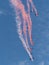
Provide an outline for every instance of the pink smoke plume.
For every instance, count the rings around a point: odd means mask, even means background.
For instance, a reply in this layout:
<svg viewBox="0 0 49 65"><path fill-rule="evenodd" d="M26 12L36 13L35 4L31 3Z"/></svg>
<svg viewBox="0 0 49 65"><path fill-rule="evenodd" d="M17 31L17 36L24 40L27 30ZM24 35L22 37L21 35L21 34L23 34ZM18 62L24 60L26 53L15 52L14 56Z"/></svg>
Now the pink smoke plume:
<svg viewBox="0 0 49 65"><path fill-rule="evenodd" d="M22 0L10 0L10 2L12 5L16 14L16 18L15 16L16 20L17 30L19 37L22 42L23 45L29 56L32 61L33 61L33 58L31 53L32 49L30 47L28 40L27 34L28 34L31 46L32 45L34 44L32 40L32 21L30 15L30 7L33 9L31 9L33 13L34 10L35 15L38 16L38 14L37 9L36 9L34 4L32 0L26 0L27 4L27 7L28 9L26 13L25 6L22 2ZM23 35L24 33L24 37ZM30 4L31 4L31 5L30 6ZM23 24L22 25L22 23L23 23ZM28 32L27 33L27 31L28 31Z"/></svg>

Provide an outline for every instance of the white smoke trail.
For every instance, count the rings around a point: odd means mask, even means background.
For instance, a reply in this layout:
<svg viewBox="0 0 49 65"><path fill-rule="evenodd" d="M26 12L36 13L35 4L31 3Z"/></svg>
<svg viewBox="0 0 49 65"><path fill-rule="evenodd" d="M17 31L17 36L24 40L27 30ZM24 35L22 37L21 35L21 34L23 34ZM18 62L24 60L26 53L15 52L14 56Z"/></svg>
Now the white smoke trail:
<svg viewBox="0 0 49 65"><path fill-rule="evenodd" d="M25 42L22 36L19 36L19 37L21 40L23 45L29 56L31 60L32 62L33 60L33 58L29 50L28 51L28 47L27 47Z"/></svg>
<svg viewBox="0 0 49 65"><path fill-rule="evenodd" d="M36 16L38 16L38 13L36 8L32 0L29 0L31 4L32 10L33 11L34 11Z"/></svg>
<svg viewBox="0 0 49 65"><path fill-rule="evenodd" d="M21 23L18 19L16 23L17 23L17 28L18 26L17 31L19 35L19 37L22 42L23 46L28 54L31 60L33 61L33 59L28 47L28 45L26 45L26 43L24 39L22 34L21 33Z"/></svg>

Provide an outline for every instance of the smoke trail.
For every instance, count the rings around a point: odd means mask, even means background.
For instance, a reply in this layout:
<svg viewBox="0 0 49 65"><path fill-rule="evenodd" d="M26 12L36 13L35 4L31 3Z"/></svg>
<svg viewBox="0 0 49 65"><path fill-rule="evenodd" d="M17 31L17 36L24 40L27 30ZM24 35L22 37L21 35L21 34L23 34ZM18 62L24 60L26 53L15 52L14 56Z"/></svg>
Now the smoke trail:
<svg viewBox="0 0 49 65"><path fill-rule="evenodd" d="M33 58L30 52L28 45L26 45L26 43L21 32L20 33L21 29L21 25L20 21L16 20L18 21L17 26L18 24L18 30L17 28L19 36L19 37L22 42L23 46L27 52L31 60L33 61Z"/></svg>
<svg viewBox="0 0 49 65"><path fill-rule="evenodd" d="M38 16L38 13L36 8L32 0L29 0L30 4L31 2L32 11L34 11L36 16Z"/></svg>
<svg viewBox="0 0 49 65"><path fill-rule="evenodd" d="M32 0L26 0L27 3L27 8L29 9L27 10L28 12L26 12L26 10L25 10L25 5L22 3L21 0L10 0L10 2L12 5L16 14L16 17L15 18L16 18L17 32L18 32L19 37L22 42L22 43L26 51L27 51L28 54L32 61L33 61L33 58L32 58L31 51L30 51L31 50L29 45L28 38L27 38L27 33L28 33L28 35L30 40L30 44L33 45L33 41L32 41L32 21L30 16L30 7L32 7L32 11L34 11L36 16L38 16L38 12L37 12L37 9L35 8L35 6ZM23 22L23 25L22 25L22 22ZM24 37L23 37L23 34L24 34ZM23 28L21 26L23 26ZM24 33L22 34L22 32ZM30 4L32 4L30 5ZM27 32L27 31L29 31ZM26 25L27 24L27 25ZM25 39L24 39L25 38Z"/></svg>
<svg viewBox="0 0 49 65"><path fill-rule="evenodd" d="M22 36L19 36L19 37L21 40L25 49L27 52L31 60L32 62L33 60L33 58L29 50L28 49Z"/></svg>

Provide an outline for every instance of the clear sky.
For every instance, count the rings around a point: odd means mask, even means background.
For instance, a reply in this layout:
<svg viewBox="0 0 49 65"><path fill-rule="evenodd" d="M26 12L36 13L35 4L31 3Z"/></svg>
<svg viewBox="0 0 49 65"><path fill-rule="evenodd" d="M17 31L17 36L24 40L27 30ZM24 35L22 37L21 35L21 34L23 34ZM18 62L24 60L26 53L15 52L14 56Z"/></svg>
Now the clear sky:
<svg viewBox="0 0 49 65"><path fill-rule="evenodd" d="M19 38L17 32L17 30L15 20L14 12L8 0L0 0L0 65L49 65L49 0L33 0L39 13L39 15L37 18L34 14L34 13L31 12L32 24L33 22L32 31L34 44L33 48L33 52L32 50L33 54L34 58L35 58L33 62L30 61L28 55L22 45L22 43Z"/></svg>

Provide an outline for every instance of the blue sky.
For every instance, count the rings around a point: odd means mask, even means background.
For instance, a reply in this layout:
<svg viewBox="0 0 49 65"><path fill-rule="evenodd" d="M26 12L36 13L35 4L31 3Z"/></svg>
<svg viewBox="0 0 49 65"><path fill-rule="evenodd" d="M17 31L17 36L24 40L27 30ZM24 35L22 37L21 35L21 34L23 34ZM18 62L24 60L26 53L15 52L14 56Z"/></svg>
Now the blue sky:
<svg viewBox="0 0 49 65"><path fill-rule="evenodd" d="M28 55L22 45L22 43L19 38L17 32L17 30L15 20L14 12L8 0L0 0L0 65L49 65L49 0L34 0L34 2L39 13L39 15L37 18L34 14L34 13L31 12L31 17L33 22L31 23L33 23L32 30L34 44L33 49L32 53L33 51L33 55L35 58L36 59L32 62L30 61Z"/></svg>

